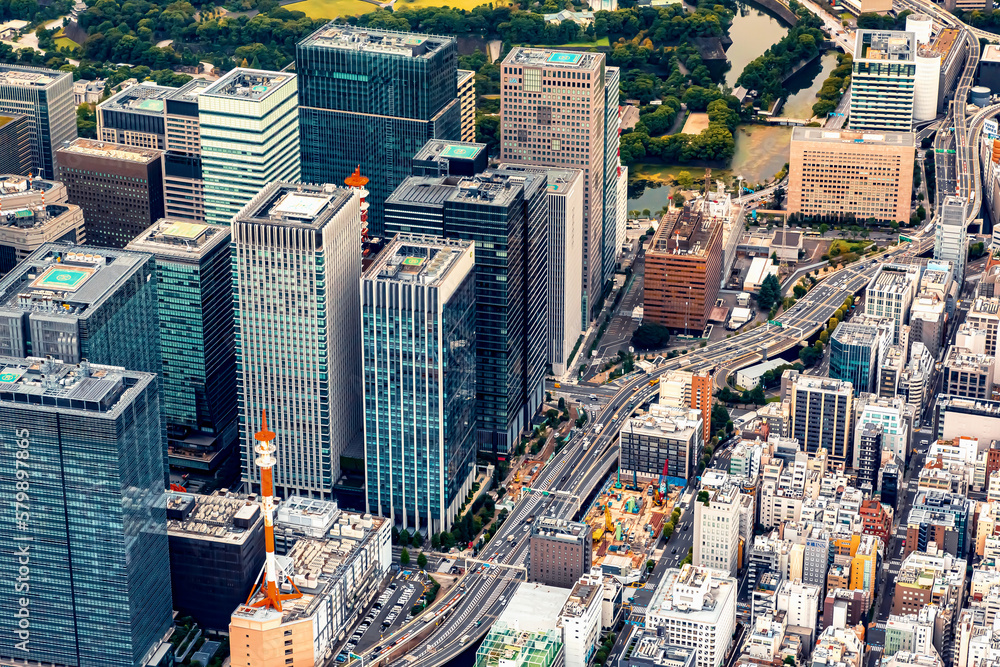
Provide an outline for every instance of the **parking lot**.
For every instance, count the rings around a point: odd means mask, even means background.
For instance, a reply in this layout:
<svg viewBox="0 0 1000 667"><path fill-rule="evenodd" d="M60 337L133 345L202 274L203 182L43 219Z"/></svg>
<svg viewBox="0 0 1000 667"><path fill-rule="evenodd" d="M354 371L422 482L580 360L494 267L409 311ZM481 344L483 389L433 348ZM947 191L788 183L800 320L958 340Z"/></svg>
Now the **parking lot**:
<svg viewBox="0 0 1000 667"><path fill-rule="evenodd" d="M420 599L425 590L423 573L418 571L408 571L404 570L395 575L351 635L346 640L336 660L340 663L347 662L349 653L356 653L378 645L384 635L390 634L405 623L410 617L410 610Z"/></svg>

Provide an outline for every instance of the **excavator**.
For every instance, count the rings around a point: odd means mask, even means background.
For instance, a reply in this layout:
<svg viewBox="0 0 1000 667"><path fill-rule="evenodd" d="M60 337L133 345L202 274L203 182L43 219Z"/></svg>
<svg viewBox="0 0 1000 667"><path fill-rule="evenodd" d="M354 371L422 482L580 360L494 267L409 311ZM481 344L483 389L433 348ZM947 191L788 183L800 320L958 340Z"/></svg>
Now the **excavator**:
<svg viewBox="0 0 1000 667"><path fill-rule="evenodd" d="M604 513L604 518L605 520L604 527L599 527L593 531L592 535L593 541L599 541L605 533L613 534L616 528L611 516L610 507L605 504Z"/></svg>

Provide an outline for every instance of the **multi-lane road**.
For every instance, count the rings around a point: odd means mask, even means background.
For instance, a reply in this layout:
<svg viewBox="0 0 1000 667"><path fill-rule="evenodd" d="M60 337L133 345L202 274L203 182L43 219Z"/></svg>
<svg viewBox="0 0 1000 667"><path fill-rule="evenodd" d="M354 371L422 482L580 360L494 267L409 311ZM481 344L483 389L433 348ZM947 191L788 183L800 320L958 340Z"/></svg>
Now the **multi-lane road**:
<svg viewBox="0 0 1000 667"><path fill-rule="evenodd" d="M929 239L923 238L891 249L876 258L865 258L827 277L779 318L780 324L763 326L664 362L648 374L638 373L619 381L620 389L602 406L584 428L546 467L533 490L522 495L499 531L479 555L480 565L471 559L458 588L406 626L363 655L366 665L398 664L413 667L434 667L447 663L484 635L526 576L531 521L544 516L568 520L578 517L586 502L618 462L617 436L625 420L658 391L650 381L678 368L721 375L726 371L755 362L765 351L769 356L791 348L820 330L848 296L857 292L869 282L881 262L897 260L906 254L920 254L929 248ZM407 639L425 626L423 619L446 608L448 613L430 617L437 618L435 629L417 646L407 646Z"/></svg>

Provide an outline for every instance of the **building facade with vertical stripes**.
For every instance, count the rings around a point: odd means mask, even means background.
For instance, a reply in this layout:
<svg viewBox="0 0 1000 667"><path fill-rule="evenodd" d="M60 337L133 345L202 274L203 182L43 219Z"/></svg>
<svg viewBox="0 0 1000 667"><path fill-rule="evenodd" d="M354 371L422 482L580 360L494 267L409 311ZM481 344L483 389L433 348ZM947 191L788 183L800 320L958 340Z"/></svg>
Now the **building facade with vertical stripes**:
<svg viewBox="0 0 1000 667"><path fill-rule="evenodd" d="M27 116L31 139L33 168L36 174L48 179L55 179L55 151L61 146L77 138L77 132L72 73L18 65L0 64L0 114L18 114Z"/></svg>
<svg viewBox="0 0 1000 667"><path fill-rule="evenodd" d="M385 516L405 529L431 534L449 530L475 479L476 295L474 242L428 236L403 234L395 237L363 275L361 285L364 386L364 416L367 511Z"/></svg>
<svg viewBox="0 0 1000 667"><path fill-rule="evenodd" d="M358 294L361 264L360 208L357 192L329 185L317 186L277 182L267 186L232 219L232 249L240 441L243 454L243 479L254 489L260 489L260 469L254 465L254 436L262 410L267 409L269 427L277 434L279 445L274 475L275 493L283 498L295 494L328 500L340 475L340 457L351 445L360 445L361 429L360 310Z"/></svg>

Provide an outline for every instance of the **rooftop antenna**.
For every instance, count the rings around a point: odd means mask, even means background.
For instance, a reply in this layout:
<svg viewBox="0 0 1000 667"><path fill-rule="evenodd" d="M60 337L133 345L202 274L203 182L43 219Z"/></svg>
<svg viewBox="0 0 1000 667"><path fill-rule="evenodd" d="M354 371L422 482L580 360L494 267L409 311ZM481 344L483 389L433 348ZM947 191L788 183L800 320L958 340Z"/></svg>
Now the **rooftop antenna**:
<svg viewBox="0 0 1000 667"><path fill-rule="evenodd" d="M265 562L261 580L251 593L246 603L252 607L271 608L277 611L282 611L282 601L301 598L302 595L285 571L280 572L293 588L294 593L280 593L278 583L279 568L275 554L273 517L274 509L272 469L277 461L274 457L277 447L273 444L276 434L268 429L266 410L262 410L262 428L253 436L257 442L254 447L256 454L255 463L261 470L261 507L264 519L265 543ZM258 599L251 601L256 595Z"/></svg>

